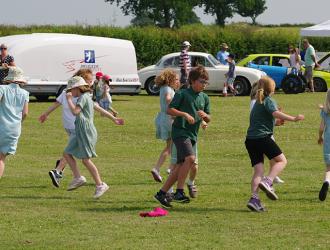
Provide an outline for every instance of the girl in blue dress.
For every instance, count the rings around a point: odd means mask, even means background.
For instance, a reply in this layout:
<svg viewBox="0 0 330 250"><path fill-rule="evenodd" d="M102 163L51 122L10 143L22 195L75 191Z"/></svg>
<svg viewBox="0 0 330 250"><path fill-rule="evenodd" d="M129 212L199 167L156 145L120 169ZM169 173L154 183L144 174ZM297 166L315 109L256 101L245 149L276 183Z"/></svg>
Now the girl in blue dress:
<svg viewBox="0 0 330 250"><path fill-rule="evenodd" d="M171 137L172 124L173 120L171 116L167 114L167 109L169 104L174 97L175 91L180 87L179 77L173 70L169 69L165 69L160 75L156 77L155 82L160 88L160 111L157 115L155 120L156 132L156 138L165 141L167 146L163 149L155 166L151 171L154 180L158 182L162 182L162 178L160 174L160 168L165 161L167 156L171 154L171 146L172 142Z"/></svg>
<svg viewBox="0 0 330 250"><path fill-rule="evenodd" d="M21 125L22 121L27 117L28 111L29 93L25 90L20 88L20 84L27 83L23 76L23 72L20 68L16 67L9 67L7 77L2 81L8 85L0 85L0 154L0 179L2 176L4 171L5 165L5 160L7 155L14 155L16 151L17 147L18 140L20 136L21 132Z"/></svg>
<svg viewBox="0 0 330 250"><path fill-rule="evenodd" d="M320 191L319 193L319 197L320 201L324 201L326 198L329 186L330 180L330 90L328 90L324 106L321 107L321 121L320 125L319 132L318 144L322 145L323 143L323 153L325 165L326 165L324 181Z"/></svg>

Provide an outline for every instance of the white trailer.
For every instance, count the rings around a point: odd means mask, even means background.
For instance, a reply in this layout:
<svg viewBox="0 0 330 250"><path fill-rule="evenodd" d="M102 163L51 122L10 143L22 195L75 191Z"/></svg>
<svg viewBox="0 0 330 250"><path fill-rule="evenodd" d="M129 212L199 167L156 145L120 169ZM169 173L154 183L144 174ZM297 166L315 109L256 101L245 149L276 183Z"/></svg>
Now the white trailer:
<svg viewBox="0 0 330 250"><path fill-rule="evenodd" d="M141 86L137 72L137 66L135 49L131 41L118 39L70 34L48 33L34 33L32 34L0 37L0 43L5 43L8 47L8 54L14 57L16 65L22 68L27 79L27 84L24 88L38 99L46 99L50 96L55 95L59 95L65 87L69 78L77 71L82 68L88 68L92 70L94 74L99 71L110 75L112 79L111 86L111 93L116 94L139 94Z"/></svg>

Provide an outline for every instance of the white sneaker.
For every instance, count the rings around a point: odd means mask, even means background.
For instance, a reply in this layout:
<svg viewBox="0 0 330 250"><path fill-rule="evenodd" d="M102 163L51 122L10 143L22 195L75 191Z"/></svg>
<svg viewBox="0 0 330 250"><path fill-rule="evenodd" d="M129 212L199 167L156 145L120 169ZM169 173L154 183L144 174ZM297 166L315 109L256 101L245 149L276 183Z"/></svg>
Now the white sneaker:
<svg viewBox="0 0 330 250"><path fill-rule="evenodd" d="M109 188L109 186L105 183L103 182L101 185L97 186L96 185L96 190L94 196L92 197L97 198L98 198L102 196Z"/></svg>
<svg viewBox="0 0 330 250"><path fill-rule="evenodd" d="M278 184L282 184L285 182L281 179L279 178L281 177L276 176L273 181L273 182Z"/></svg>
<svg viewBox="0 0 330 250"><path fill-rule="evenodd" d="M159 172L158 172L156 168L153 168L151 171L153 177L155 181L160 182L162 182L162 177L161 177Z"/></svg>
<svg viewBox="0 0 330 250"><path fill-rule="evenodd" d="M166 170L168 175L169 174L171 173L171 169L169 168Z"/></svg>
<svg viewBox="0 0 330 250"><path fill-rule="evenodd" d="M79 188L81 186L85 185L86 183L87 182L85 177L83 176L78 177L80 178L74 178L71 182L67 190L68 191L69 191Z"/></svg>

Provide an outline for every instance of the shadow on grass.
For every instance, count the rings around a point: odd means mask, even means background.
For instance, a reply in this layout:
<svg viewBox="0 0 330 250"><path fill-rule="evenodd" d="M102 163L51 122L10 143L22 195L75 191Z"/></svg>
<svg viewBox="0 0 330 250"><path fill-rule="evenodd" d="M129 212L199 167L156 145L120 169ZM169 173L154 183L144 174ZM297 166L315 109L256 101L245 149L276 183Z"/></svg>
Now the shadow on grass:
<svg viewBox="0 0 330 250"><path fill-rule="evenodd" d="M58 196L53 196L49 197L39 196L26 195L22 196L0 196L1 199L23 199L40 200L72 200L74 199L70 197Z"/></svg>

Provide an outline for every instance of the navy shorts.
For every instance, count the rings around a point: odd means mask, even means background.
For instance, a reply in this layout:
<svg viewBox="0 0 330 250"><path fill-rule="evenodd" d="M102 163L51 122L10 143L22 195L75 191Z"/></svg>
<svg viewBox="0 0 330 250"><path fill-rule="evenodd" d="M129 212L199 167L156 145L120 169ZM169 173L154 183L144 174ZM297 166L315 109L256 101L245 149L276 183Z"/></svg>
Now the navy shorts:
<svg viewBox="0 0 330 250"><path fill-rule="evenodd" d="M274 140L273 139L272 140L271 135L263 138L253 139L246 139L245 144L247 151L248 151L251 162L252 167L259 163L264 163L264 155L266 155L269 160L270 160L282 154L281 150Z"/></svg>

